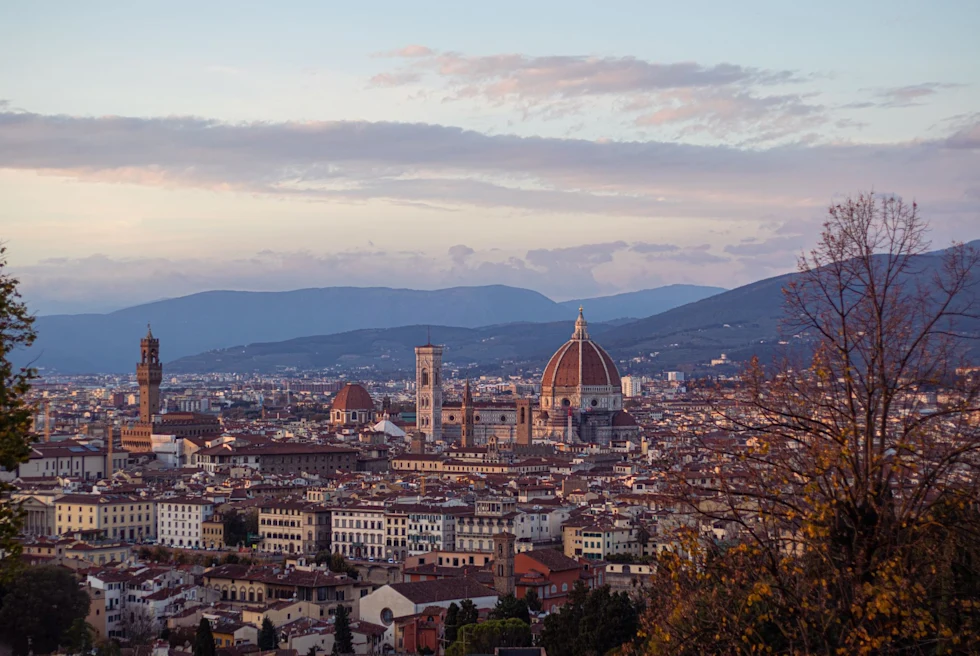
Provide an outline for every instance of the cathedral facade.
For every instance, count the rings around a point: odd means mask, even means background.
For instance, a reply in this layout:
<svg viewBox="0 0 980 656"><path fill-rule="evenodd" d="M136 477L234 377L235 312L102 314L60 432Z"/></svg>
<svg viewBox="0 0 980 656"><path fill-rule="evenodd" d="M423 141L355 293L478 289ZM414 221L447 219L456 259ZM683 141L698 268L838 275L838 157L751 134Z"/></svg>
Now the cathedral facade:
<svg viewBox="0 0 980 656"><path fill-rule="evenodd" d="M418 430L432 440L458 441L465 446L506 441L527 446L535 439L569 442L595 442L606 445L612 440L638 438L639 429L635 421L624 409L620 376L613 360L589 335L581 307L571 339L558 349L545 367L538 399L520 399L515 402L475 401L465 392L462 401L442 404L441 371L442 347L430 345L416 348Z"/></svg>

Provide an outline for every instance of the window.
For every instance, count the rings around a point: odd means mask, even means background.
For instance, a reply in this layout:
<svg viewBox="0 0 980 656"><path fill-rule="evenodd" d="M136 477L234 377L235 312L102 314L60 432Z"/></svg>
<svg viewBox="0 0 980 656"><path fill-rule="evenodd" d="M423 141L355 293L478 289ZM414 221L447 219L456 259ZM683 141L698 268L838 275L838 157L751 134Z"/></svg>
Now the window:
<svg viewBox="0 0 980 656"><path fill-rule="evenodd" d="M387 607L381 610L380 618L382 622L385 626L390 626L393 621L393 613L391 609Z"/></svg>

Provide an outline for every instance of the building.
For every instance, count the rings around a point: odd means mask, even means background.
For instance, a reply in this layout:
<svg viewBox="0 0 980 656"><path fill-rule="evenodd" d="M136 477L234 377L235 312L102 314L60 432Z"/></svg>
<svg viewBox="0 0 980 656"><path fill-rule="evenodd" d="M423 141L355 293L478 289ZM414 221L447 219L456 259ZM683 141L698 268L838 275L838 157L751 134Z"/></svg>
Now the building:
<svg viewBox="0 0 980 656"><path fill-rule="evenodd" d="M195 461L199 467L210 473L214 473L234 467L245 467L257 470L263 474L294 475L304 473L334 473L338 471L357 471L359 451L346 447L309 443L278 443L237 447L227 443L220 444L198 450L195 455Z"/></svg>
<svg viewBox="0 0 980 656"><path fill-rule="evenodd" d="M224 532L224 525L223 518L219 515L213 515L212 518L202 523L202 546L211 549L219 549L225 547Z"/></svg>
<svg viewBox="0 0 980 656"><path fill-rule="evenodd" d="M265 552L292 554L307 554L314 555L319 551L329 549L330 543L330 510L319 504L303 501L273 500L262 504L258 509L259 534L262 539L258 549Z"/></svg>
<svg viewBox="0 0 980 656"><path fill-rule="evenodd" d="M399 559L423 553L434 552L454 549L456 544L455 534L457 518L472 512L468 506L439 506L416 504L399 504L388 506L385 517L400 520L400 524L386 525L386 545L392 548L391 556ZM397 550L399 546L404 547L404 551Z"/></svg>
<svg viewBox="0 0 980 656"><path fill-rule="evenodd" d="M508 497L477 500L474 510L470 514L459 516L456 528L456 547L457 551L476 552L493 552L493 536L502 533L514 533L515 521L520 514L517 510L515 499Z"/></svg>
<svg viewBox="0 0 980 656"><path fill-rule="evenodd" d="M581 307L571 339L558 349L546 365L542 379L539 406L539 435L571 442L595 442L607 444L613 439L633 438L639 433L636 424L623 409L622 401L623 397L621 380L613 359L597 344L591 340Z"/></svg>
<svg viewBox="0 0 980 656"><path fill-rule="evenodd" d="M498 448L502 442L516 452L531 450L533 438L575 442L596 442L607 445L613 440L636 440L640 431L635 421L623 408L623 386L616 366L609 354L590 338L581 307L571 339L559 348L548 362L543 374L537 412L530 413L530 403L524 400L506 403L473 400L466 384L460 404L444 404L442 400L441 374L442 348L428 344L416 348L416 409L418 430L431 437L435 435L458 440L467 448L484 442Z"/></svg>
<svg viewBox="0 0 980 656"><path fill-rule="evenodd" d="M667 371L666 374L666 380L673 382L681 382L685 381L685 373L681 371Z"/></svg>
<svg viewBox="0 0 980 656"><path fill-rule="evenodd" d="M524 598L530 590L534 590L542 604L542 609L549 612L555 612L566 602L569 594L577 581L582 580L592 589L599 587L604 584L604 564L581 563L578 559L571 558L554 549L542 549L519 553L514 556L515 594L518 598Z"/></svg>
<svg viewBox="0 0 980 656"><path fill-rule="evenodd" d="M107 476L109 472L123 469L128 465L129 453L117 450L110 453L106 447L95 446L91 444L83 444L74 440L66 440L57 442L45 442L32 444L28 461L17 466L17 477L27 479L33 478L68 477L91 481L97 481Z"/></svg>
<svg viewBox="0 0 980 656"><path fill-rule="evenodd" d="M56 530L59 536L81 531L97 531L107 538L134 541L156 538L155 501L134 495L118 494L67 494L55 500L56 520Z"/></svg>
<svg viewBox="0 0 980 656"><path fill-rule="evenodd" d="M416 347L416 429L426 435L430 441L436 441L442 439L442 379L441 374L443 347L428 343L423 346Z"/></svg>
<svg viewBox="0 0 980 656"><path fill-rule="evenodd" d="M153 335L149 324L147 334L141 341L141 359L137 366L137 379L140 389L140 423L145 424L151 423L160 410L160 385L162 381L162 364L160 360L160 342Z"/></svg>
<svg viewBox="0 0 980 656"><path fill-rule="evenodd" d="M239 606L249 606L266 602L270 603L281 600L308 602L316 605L318 617L327 617L333 613L337 605L342 604L356 608L362 592L370 589L374 584L351 579L344 575L307 568L260 565L222 565L206 571L203 575L204 586L213 590L220 601Z"/></svg>
<svg viewBox="0 0 980 656"><path fill-rule="evenodd" d="M214 503L209 499L186 497L159 499L157 505L157 536L160 543L169 546L200 548L205 546L204 524L214 515Z"/></svg>
<svg viewBox="0 0 980 656"><path fill-rule="evenodd" d="M643 379L640 377L630 375L621 377L621 383L622 393L624 397L629 398L639 397L642 396L642 391Z"/></svg>
<svg viewBox="0 0 980 656"><path fill-rule="evenodd" d="M336 427L345 426L361 427L375 422L377 414L373 400L365 388L359 384L347 383L337 394L331 402L330 417L330 424Z"/></svg>
<svg viewBox="0 0 980 656"><path fill-rule="evenodd" d="M148 333L141 341L141 359L137 366L137 378L140 388L139 400L140 410L139 422L121 429L121 442L124 449L134 453L151 453L154 449L153 435L175 436L179 438L208 436L220 434L221 428L220 421L215 416L193 412L183 412L161 415L160 388L163 372L160 357L160 341L153 334L148 325Z"/></svg>
<svg viewBox="0 0 980 656"><path fill-rule="evenodd" d="M357 505L331 506L332 551L353 559L386 558L386 527L385 508L381 506Z"/></svg>
<svg viewBox="0 0 980 656"><path fill-rule="evenodd" d="M392 584L381 587L360 600L360 619L375 624L385 626L385 642L398 653L404 651L404 645L395 644L395 624L400 620L422 613L429 607L448 608L451 603L459 604L466 599L470 599L478 609L491 609L496 605L498 596L495 591L470 578L457 578Z"/></svg>

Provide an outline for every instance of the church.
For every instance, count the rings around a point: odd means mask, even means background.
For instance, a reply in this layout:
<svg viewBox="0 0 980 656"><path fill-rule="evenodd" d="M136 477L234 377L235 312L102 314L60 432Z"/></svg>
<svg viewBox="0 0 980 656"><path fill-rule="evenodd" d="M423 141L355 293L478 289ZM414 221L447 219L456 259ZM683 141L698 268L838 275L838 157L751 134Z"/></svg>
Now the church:
<svg viewBox="0 0 980 656"><path fill-rule="evenodd" d="M636 439L640 431L633 417L624 410L620 376L613 360L589 335L581 307L571 339L558 349L544 368L538 400L518 399L514 402L474 401L467 380L462 400L454 403L444 403L441 373L443 346L430 344L416 347L416 394L417 430L431 440L459 441L464 447L505 442L530 448L534 439L567 442L608 444L613 440Z"/></svg>

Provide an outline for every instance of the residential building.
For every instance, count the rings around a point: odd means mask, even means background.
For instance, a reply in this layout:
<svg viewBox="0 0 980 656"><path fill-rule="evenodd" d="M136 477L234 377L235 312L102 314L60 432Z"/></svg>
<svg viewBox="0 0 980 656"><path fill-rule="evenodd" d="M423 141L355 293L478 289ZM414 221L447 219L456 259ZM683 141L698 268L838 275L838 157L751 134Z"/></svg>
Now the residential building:
<svg viewBox="0 0 980 656"><path fill-rule="evenodd" d="M107 538L125 540L137 541L156 537L155 501L135 495L117 494L67 494L55 500L56 518L56 531L60 536L77 531L98 531Z"/></svg>
<svg viewBox="0 0 980 656"><path fill-rule="evenodd" d="M214 514L214 502L208 499L187 497L159 499L157 506L157 535L160 543L171 546L199 548L203 546L203 524L209 520Z"/></svg>

